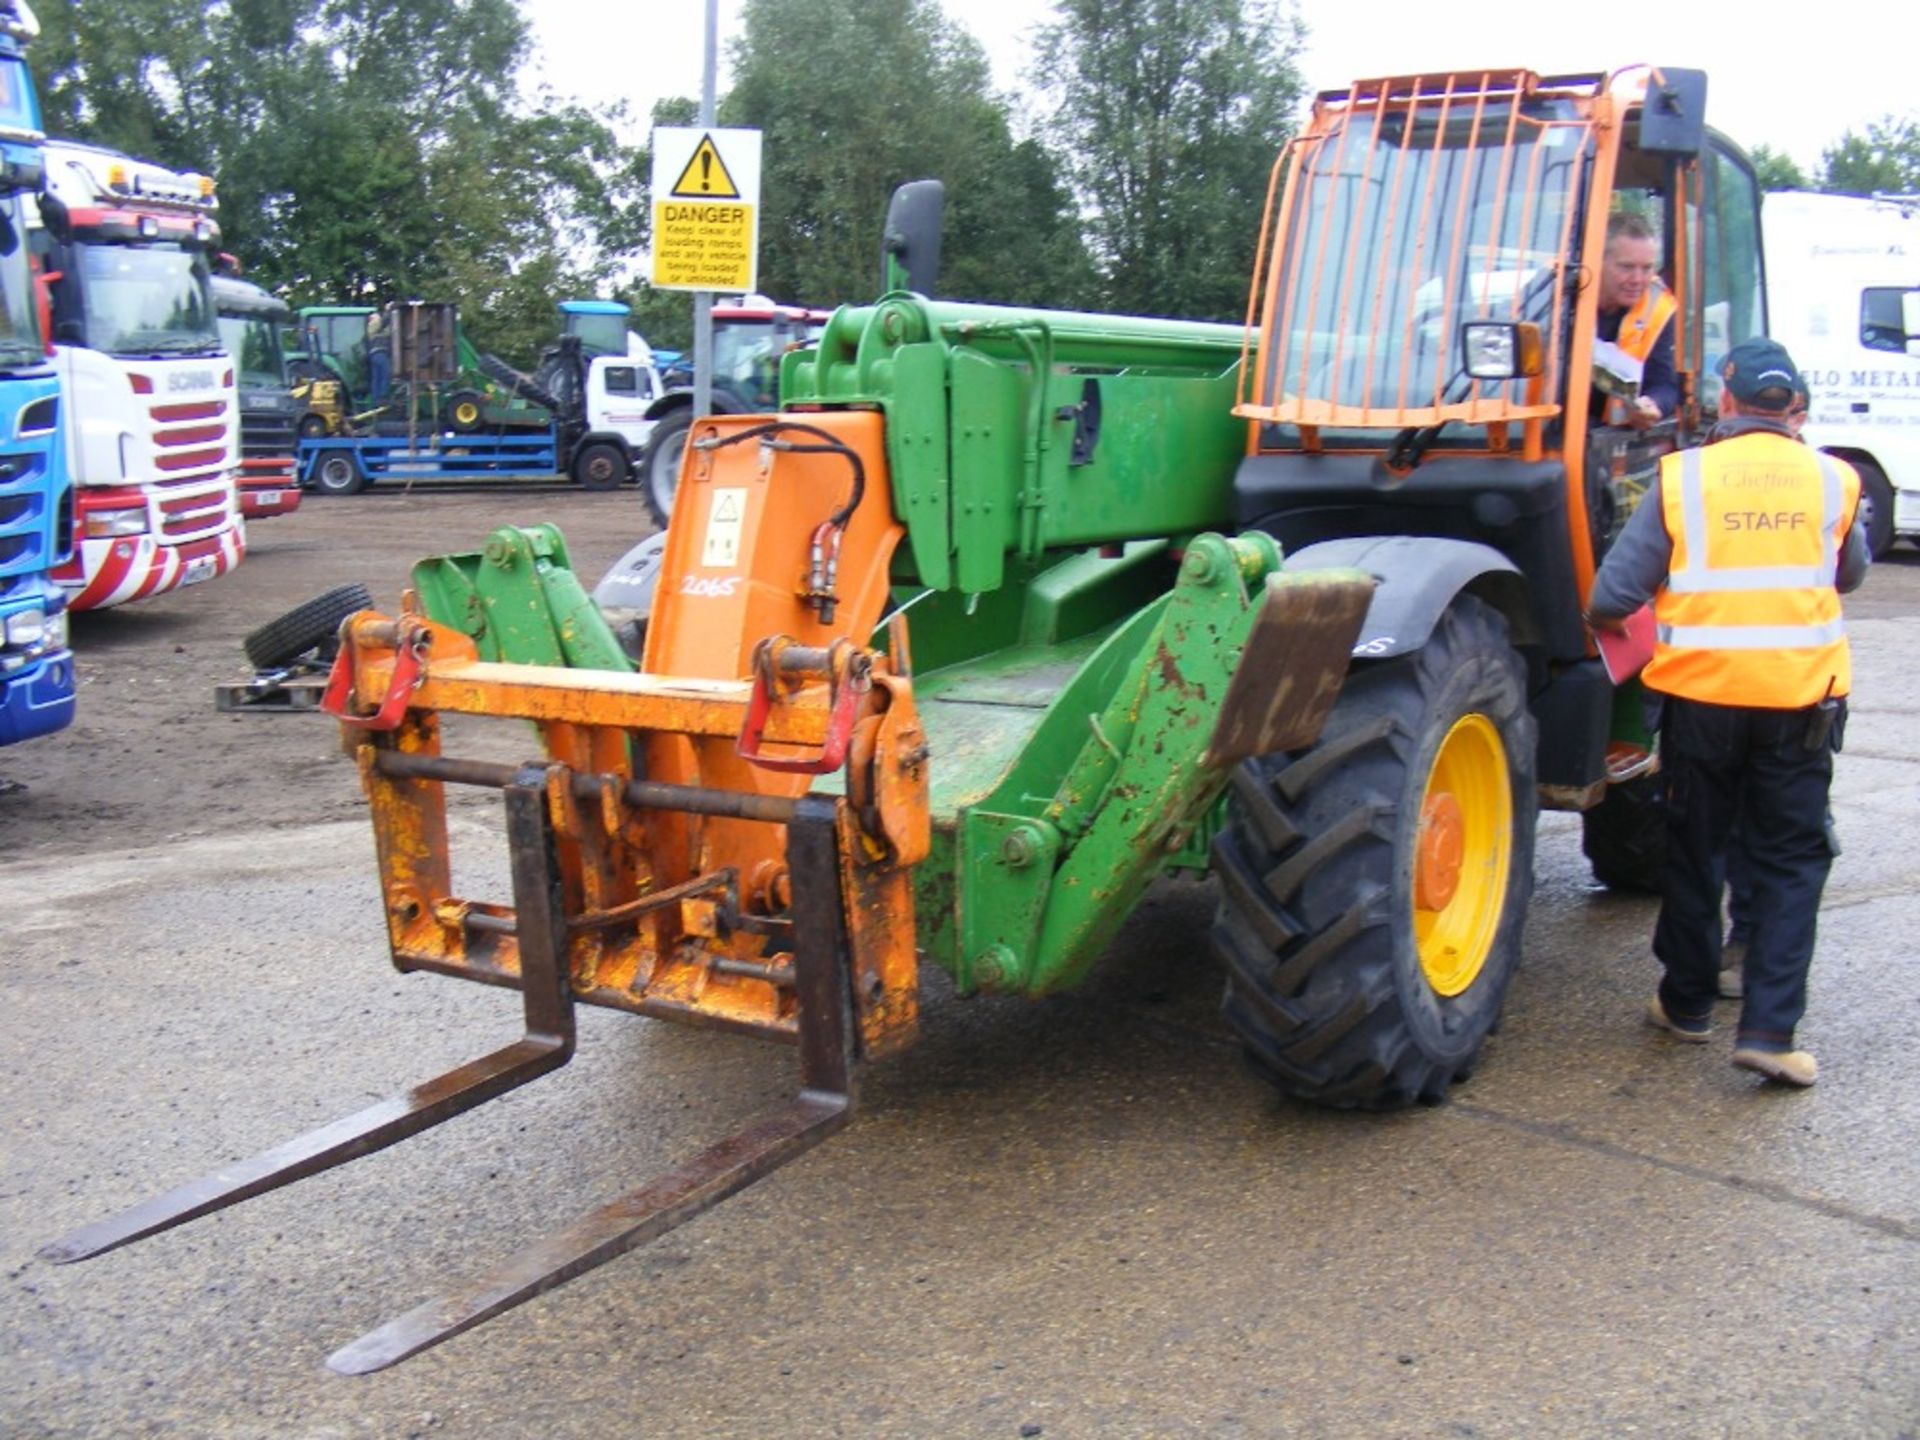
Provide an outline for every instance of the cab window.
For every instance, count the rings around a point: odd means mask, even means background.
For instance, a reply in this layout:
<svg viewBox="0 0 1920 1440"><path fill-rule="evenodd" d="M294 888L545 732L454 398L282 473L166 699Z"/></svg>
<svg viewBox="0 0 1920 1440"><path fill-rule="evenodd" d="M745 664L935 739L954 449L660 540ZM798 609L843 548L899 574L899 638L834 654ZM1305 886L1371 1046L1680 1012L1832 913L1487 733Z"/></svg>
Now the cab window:
<svg viewBox="0 0 1920 1440"><path fill-rule="evenodd" d="M1860 311L1860 344L1867 349L1902 354L1909 353L1905 316L1906 295L1920 292L1920 288L1910 290L1904 287L1870 287L1862 291Z"/></svg>
<svg viewBox="0 0 1920 1440"><path fill-rule="evenodd" d="M1745 163L1716 140L1702 157L1703 220L1700 253L1702 286L1704 363L1701 375L1701 399L1707 408L1717 412L1720 392L1719 363L1732 347L1744 339L1765 333L1767 326L1759 225L1760 191L1755 177Z"/></svg>

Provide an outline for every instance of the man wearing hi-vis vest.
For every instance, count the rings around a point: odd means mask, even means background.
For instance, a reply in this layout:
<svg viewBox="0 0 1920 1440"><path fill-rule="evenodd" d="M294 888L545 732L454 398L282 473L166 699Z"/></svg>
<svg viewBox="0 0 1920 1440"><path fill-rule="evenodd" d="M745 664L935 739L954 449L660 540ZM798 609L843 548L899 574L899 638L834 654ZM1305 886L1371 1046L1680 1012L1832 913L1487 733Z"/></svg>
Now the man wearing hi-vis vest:
<svg viewBox="0 0 1920 1440"><path fill-rule="evenodd" d="M1644 429L1675 413L1679 396L1674 357L1673 319L1678 305L1658 276L1659 244L1650 223L1639 214L1617 213L1609 218L1597 306L1597 338L1614 343L1641 366L1638 395L1631 401L1604 397L1604 423Z"/></svg>
<svg viewBox="0 0 1920 1440"><path fill-rule="evenodd" d="M1851 676L1840 594L1858 587L1869 565L1865 529L1858 524L1859 478L1849 465L1799 444L1787 422L1799 374L1783 346L1758 336L1736 345L1720 367L1724 385L1716 443L1670 455L1595 576L1588 613L1595 628L1612 629L1651 597L1657 640L1641 682L1663 702L1660 739L1668 844L1662 904L1652 946L1664 973L1647 1013L1648 1022L1684 1041L1707 1041L1721 958L1720 857L1737 818L1756 890L1733 1063L1779 1083L1810 1087L1819 1073L1813 1056L1794 1042L1804 1011L1818 905L1832 857L1826 819L1833 753L1838 748Z"/></svg>

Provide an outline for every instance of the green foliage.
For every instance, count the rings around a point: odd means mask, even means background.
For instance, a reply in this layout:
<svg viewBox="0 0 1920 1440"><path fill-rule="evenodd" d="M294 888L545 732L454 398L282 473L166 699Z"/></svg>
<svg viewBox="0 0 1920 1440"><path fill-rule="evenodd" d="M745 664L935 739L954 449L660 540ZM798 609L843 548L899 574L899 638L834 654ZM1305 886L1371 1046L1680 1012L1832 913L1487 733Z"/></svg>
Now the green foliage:
<svg viewBox="0 0 1920 1440"><path fill-rule="evenodd" d="M1066 192L1044 147L1013 138L1003 100L991 92L988 66L979 44L949 21L935 0L747 0L742 37L733 46L735 85L720 109L722 124L760 128L764 134L759 288L778 299L820 306L871 299L879 279L879 231L888 195L901 182L933 176L947 185L940 292L948 298L1068 305L1087 299L1091 274Z"/></svg>
<svg viewBox="0 0 1920 1440"><path fill-rule="evenodd" d="M1807 175L1790 156L1763 144L1752 147L1749 156L1763 191L1803 191L1811 188Z"/></svg>
<svg viewBox="0 0 1920 1440"><path fill-rule="evenodd" d="M1920 194L1920 120L1889 115L1867 125L1863 135L1849 130L1823 152L1819 186L1824 191L1865 195L1877 193Z"/></svg>
<svg viewBox="0 0 1920 1440"><path fill-rule="evenodd" d="M514 81L528 50L527 28L513 0L47 0L39 9L45 33L32 52L50 133L90 140L218 179L224 244L246 262L249 276L297 303L382 303L399 298L453 299L476 343L525 362L556 332L554 300L604 290L617 260L645 243L644 169L599 116L541 94L528 103Z"/></svg>
<svg viewBox="0 0 1920 1440"><path fill-rule="evenodd" d="M1057 0L1058 21L1041 30L1034 73L1054 102L1051 135L1068 155L1068 170L1091 224L1108 306L1122 311L1238 321L1243 319L1259 223L1271 173L1303 90L1295 63L1301 28L1281 0Z"/></svg>

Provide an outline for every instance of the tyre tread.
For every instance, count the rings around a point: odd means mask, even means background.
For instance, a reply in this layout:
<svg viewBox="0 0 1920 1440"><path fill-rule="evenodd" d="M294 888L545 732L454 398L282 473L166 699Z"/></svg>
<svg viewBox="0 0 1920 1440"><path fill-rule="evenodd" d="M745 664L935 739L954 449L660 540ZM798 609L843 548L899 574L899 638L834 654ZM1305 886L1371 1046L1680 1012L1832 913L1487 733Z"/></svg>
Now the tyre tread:
<svg viewBox="0 0 1920 1440"><path fill-rule="evenodd" d="M1229 822L1215 839L1214 858L1223 897L1210 939L1228 974L1223 1009L1253 1068L1286 1093L1341 1108L1385 1109L1444 1100L1451 1082L1470 1071L1518 959L1520 921L1531 889L1533 720L1525 705L1525 670L1499 614L1472 596L1460 596L1443 615L1425 651L1365 668L1352 675L1320 742L1305 752L1247 762L1229 790ZM1434 698L1462 667L1486 666L1479 687L1499 702L1484 705L1508 738L1511 776L1518 805L1508 907L1494 953L1440 1044L1416 1034L1396 971L1404 966L1394 917L1396 837L1408 824L1401 807Z"/></svg>
<svg viewBox="0 0 1920 1440"><path fill-rule="evenodd" d="M301 604L248 634L242 644L249 661L260 671L282 668L309 652L327 649L337 634L340 624L356 612L372 608L372 598L366 586L357 582L337 586Z"/></svg>

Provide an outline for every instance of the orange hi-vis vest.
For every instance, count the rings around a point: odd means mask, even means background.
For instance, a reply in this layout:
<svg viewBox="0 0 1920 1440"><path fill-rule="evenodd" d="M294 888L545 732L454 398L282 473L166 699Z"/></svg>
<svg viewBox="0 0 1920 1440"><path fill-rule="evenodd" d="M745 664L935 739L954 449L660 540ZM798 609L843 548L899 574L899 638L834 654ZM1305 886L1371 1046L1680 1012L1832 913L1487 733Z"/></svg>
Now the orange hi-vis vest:
<svg viewBox="0 0 1920 1440"><path fill-rule="evenodd" d="M1644 362L1677 310L1677 303L1664 284L1655 277L1637 302L1622 316L1615 344L1632 358ZM1625 402L1616 396L1608 399L1604 413L1604 424L1618 426L1626 423L1627 409Z"/></svg>
<svg viewBox="0 0 1920 1440"><path fill-rule="evenodd" d="M1627 354L1644 362L1677 310L1677 303L1663 283L1655 278L1632 308L1622 317L1616 342Z"/></svg>
<svg viewBox="0 0 1920 1440"><path fill-rule="evenodd" d="M1667 579L1652 601L1657 632L1654 654L1640 677L1650 689L1709 704L1775 709L1800 709L1850 692L1850 655L1836 580L1840 551L1857 510L1861 481L1851 466L1782 435L1758 432L1662 458L1661 501L1672 553Z"/></svg>

